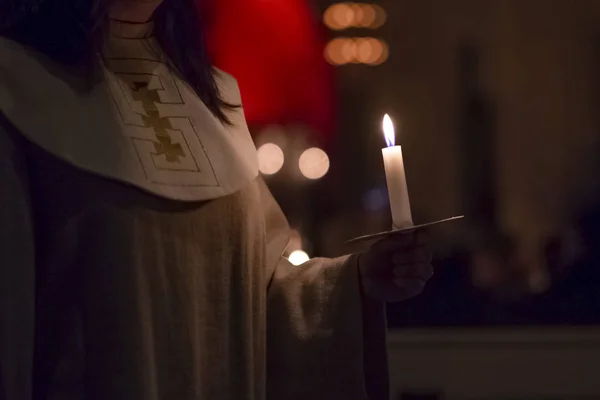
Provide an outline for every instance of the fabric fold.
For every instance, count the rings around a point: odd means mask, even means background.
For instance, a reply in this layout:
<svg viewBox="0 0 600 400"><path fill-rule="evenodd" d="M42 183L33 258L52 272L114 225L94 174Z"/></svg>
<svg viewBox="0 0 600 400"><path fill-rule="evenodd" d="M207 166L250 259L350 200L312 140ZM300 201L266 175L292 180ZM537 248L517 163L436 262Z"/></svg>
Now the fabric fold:
<svg viewBox="0 0 600 400"><path fill-rule="evenodd" d="M135 186L145 191L164 198L182 201L205 201L230 195L246 186L258 176L258 165L255 148L241 107L227 111L232 126L223 125L203 103L191 87L167 66L154 37L130 38L110 37L100 80L89 92L82 89L83 84L61 67L37 52L5 38L0 38L0 110L22 135L48 152L81 170ZM216 69L215 76L223 99L230 104L241 105L239 89L234 78Z"/></svg>
<svg viewBox="0 0 600 400"><path fill-rule="evenodd" d="M268 262L272 263L267 301L267 398L293 400L310 399L324 399L389 400L389 378L387 364L386 329L384 304L366 298L361 294L358 268L358 254L333 259L315 258L300 266L295 266L282 256L289 239L289 231L285 217L268 191L265 184L261 182L267 235Z"/></svg>

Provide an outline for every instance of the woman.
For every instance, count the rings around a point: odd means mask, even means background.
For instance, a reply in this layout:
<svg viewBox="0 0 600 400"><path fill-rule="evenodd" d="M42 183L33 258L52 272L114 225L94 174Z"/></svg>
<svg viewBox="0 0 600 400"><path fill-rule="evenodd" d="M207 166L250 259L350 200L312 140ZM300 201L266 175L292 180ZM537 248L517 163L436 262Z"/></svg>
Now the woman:
<svg viewBox="0 0 600 400"><path fill-rule="evenodd" d="M214 71L205 55L193 0L16 0L3 2L0 47L0 306L0 398L9 400L42 399L84 399L120 400L225 399L384 398L386 394L382 301L402 300L418 293L432 273L428 254L417 237L382 241L363 254L333 259L315 259L297 269L281 256L289 237L286 221L263 182L257 177L255 151L246 128L235 81L224 73Z"/></svg>

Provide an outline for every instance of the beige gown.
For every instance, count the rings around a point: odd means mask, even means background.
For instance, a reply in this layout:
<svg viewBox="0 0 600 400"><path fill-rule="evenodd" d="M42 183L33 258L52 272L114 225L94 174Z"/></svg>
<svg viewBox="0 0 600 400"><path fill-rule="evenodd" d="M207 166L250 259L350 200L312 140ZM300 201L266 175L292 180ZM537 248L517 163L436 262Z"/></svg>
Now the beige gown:
<svg viewBox="0 0 600 400"><path fill-rule="evenodd" d="M115 27L103 82L91 93L80 92L40 55L0 38L0 327L0 399L103 400L388 399L383 305L361 297L355 255L334 259L315 259L297 268L281 256L289 240L286 219L256 172L255 153L240 110L231 115L236 128L225 128L214 119L189 88L168 70L153 51L137 58L130 55L152 43L150 27ZM234 80L221 73L222 90L230 101L240 100ZM128 57L117 54L124 48Z"/></svg>

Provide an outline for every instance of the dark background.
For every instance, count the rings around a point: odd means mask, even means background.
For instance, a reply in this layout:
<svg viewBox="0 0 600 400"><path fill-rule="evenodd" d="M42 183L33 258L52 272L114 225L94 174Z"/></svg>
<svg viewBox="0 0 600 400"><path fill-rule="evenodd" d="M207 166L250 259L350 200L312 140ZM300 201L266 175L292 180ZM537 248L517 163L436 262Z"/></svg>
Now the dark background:
<svg viewBox="0 0 600 400"><path fill-rule="evenodd" d="M421 298L388 307L391 327L557 325L594 325L600 323L600 247L598 177L600 112L600 0L400 0L374 1L388 14L384 25L376 29L329 30L322 21L323 14L334 2L322 0L310 4L326 41L341 37L375 37L389 44L389 59L378 66L355 64L331 66L335 99L334 130L323 133L301 120L275 124L262 123L251 126L258 145L275 141L285 150L285 167L266 179L301 238L295 244L312 256L336 256L352 250L343 241L358 235L388 229L391 225L381 154L384 145L380 120L386 112L393 116L403 149L414 220L424 222L465 214L465 221L441 226L431 231L436 252L436 276ZM328 153L332 167L324 178L312 182L298 173L297 159L304 149L318 145ZM324 98L331 87L323 86Z"/></svg>

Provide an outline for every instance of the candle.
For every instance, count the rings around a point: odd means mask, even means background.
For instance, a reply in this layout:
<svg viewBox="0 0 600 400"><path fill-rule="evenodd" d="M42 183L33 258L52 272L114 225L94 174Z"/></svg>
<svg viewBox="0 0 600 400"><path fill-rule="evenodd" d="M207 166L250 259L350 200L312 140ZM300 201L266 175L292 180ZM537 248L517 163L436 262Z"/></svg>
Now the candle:
<svg viewBox="0 0 600 400"><path fill-rule="evenodd" d="M395 146L395 134L393 122L387 113L383 120L383 127L387 148L382 149L384 163L392 216L394 228L399 229L413 226L413 223L407 186L401 145Z"/></svg>

